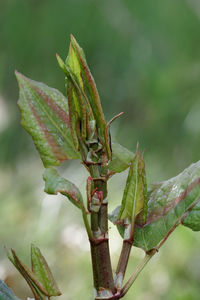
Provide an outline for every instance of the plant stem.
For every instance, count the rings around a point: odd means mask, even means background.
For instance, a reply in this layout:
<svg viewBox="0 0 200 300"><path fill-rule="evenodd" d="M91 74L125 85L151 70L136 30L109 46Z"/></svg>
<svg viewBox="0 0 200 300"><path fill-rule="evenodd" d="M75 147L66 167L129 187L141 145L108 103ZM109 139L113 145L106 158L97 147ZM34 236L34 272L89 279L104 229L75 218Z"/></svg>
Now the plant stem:
<svg viewBox="0 0 200 300"><path fill-rule="evenodd" d="M82 215L84 223L88 236L88 237L90 241L93 237L91 229L88 221L87 214L83 211L82 210Z"/></svg>
<svg viewBox="0 0 200 300"><path fill-rule="evenodd" d="M135 271L131 276L127 282L121 290L120 297L120 298L124 297L124 296L128 291L134 282L137 278L140 273L149 261L154 255L156 252L156 250L151 253L153 254L146 254L142 261L137 267Z"/></svg>
<svg viewBox="0 0 200 300"><path fill-rule="evenodd" d="M123 244L116 272L115 280L115 284L117 288L118 292L121 288L123 283L123 281L127 267L133 243L134 237L134 220L132 220L132 223L127 225L124 232L124 237ZM127 236L127 232L128 234L128 239Z"/></svg>
<svg viewBox="0 0 200 300"><path fill-rule="evenodd" d="M107 197L107 182L101 178L100 168L97 164L90 167L90 173L93 179L94 183L94 189L96 189L103 192L103 198L102 203L98 212L91 212L91 228L93 233L93 237L90 241L93 272L94 287L95 287L97 294L97 299L101 294L102 290L107 290L111 295L115 293L115 289L111 264L109 247L108 234L108 222L107 203L103 203Z"/></svg>
<svg viewBox="0 0 200 300"><path fill-rule="evenodd" d="M91 253L93 270L94 286L98 294L100 293L102 289L104 289L108 290L114 294L115 290L113 279L111 264L110 258L109 251L108 239L104 239L100 240L101 239L97 239L92 241L91 240L90 246L91 244Z"/></svg>
<svg viewBox="0 0 200 300"><path fill-rule="evenodd" d="M130 241L126 240L124 240L119 260L117 267L115 278L115 283L117 290L120 290L122 286L123 281L125 274L128 263L129 257L130 257L130 253L132 248L132 244Z"/></svg>

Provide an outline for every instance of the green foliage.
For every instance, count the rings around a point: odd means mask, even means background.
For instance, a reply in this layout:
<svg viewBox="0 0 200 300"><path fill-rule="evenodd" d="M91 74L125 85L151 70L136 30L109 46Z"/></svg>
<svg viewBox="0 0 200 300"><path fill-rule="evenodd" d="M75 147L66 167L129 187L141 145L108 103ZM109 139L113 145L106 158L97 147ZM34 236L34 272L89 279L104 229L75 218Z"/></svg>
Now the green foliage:
<svg viewBox="0 0 200 300"><path fill-rule="evenodd" d="M58 91L43 84L29 79L18 72L15 73L19 84L20 91L18 104L20 108L22 118L21 123L28 132L31 135L38 150L45 167L61 165L59 164L68 159L75 159L79 158L79 154L75 151L72 140L69 127L69 119L67 101L65 97Z"/></svg>
<svg viewBox="0 0 200 300"><path fill-rule="evenodd" d="M8 252L8 257L13 264L21 274L24 278L31 289L35 298L35 300L46 300L46 297L50 298L52 296L57 296L61 295L61 293L57 286L47 263L45 259L38 248L33 245L31 247L31 258L32 270L21 261L13 249L11 249L11 253Z"/></svg>
<svg viewBox="0 0 200 300"><path fill-rule="evenodd" d="M14 294L10 288L8 288L8 287L1 279L0 281L0 300L19 300Z"/></svg>
<svg viewBox="0 0 200 300"><path fill-rule="evenodd" d="M0 217L1 221L0 236L1 243L24 249L31 239L36 240L49 249L50 253L56 257L57 253L64 263L60 262L57 267L59 280L63 286L63 292L70 292L69 298L82 299L82 292L86 298L92 297L89 288L90 273L87 252L78 251L76 259L69 259L73 254L76 246L63 247L63 239L57 239L65 224L69 223L73 226L77 226L76 214L80 214L74 208L66 216L64 208L66 204L62 202L62 208L51 200L46 211L41 203L46 203L47 199L42 200L43 196L40 186L41 163L36 155L31 139L19 125L19 113L15 104L17 89L13 70L17 69L31 78L37 79L57 88L64 93L63 75L56 64L55 53L59 52L63 58L66 54L66 38L72 31L84 47L90 69L95 76L105 115L108 119L121 110L125 112L124 116L113 129L113 133L120 143L134 151L136 141L140 140L140 145L146 149L145 161L147 169L147 179L148 183L169 178L179 173L181 169L198 160L200 143L199 132L200 56L198 44L200 33L200 21L198 11L198 1L131 1L93 1L89 0L65 1L45 0L41 1L13 0L2 0L0 12L1 27L0 38L0 91L4 102L8 107L8 122L6 127L0 129L0 162L2 166L0 194L1 202ZM130 299L140 298L188 300L200 298L200 278L198 265L200 242L199 235L180 226L159 255L159 260L155 260L145 271L143 277L126 297ZM110 179L110 208L121 203L121 196L125 173ZM24 300L27 292L21 285L20 280L15 278L13 283L19 296ZM65 163L69 170L66 178L73 181L74 173L69 171L78 166L78 161ZM54 218L50 217L44 231L43 223L47 223L49 208L56 205ZM85 273L84 278L77 274L78 265ZM71 291L70 285L76 278L77 288ZM129 261L133 270L138 256ZM82 185L82 177L76 176L77 185ZM116 247L113 249L113 261L117 260ZM24 232L22 240L15 232ZM0 250L0 258L4 260L4 252ZM74 269L69 275L65 268ZM44 221L39 223L41 214ZM154 284L158 279L161 284ZM36 223L39 228L34 231ZM55 215L58 208L59 216Z"/></svg>
<svg viewBox="0 0 200 300"><path fill-rule="evenodd" d="M71 40L68 57L64 63L57 54L58 63L66 75L66 81L68 101L71 132L76 149L82 149L81 141L87 141L87 143L94 143L98 135L98 140L105 149L107 154L107 159L111 160L111 153L109 137L109 127L106 123L103 113L98 92L94 80L86 62L85 55L73 36L71 34ZM81 125L80 133L78 127L78 121Z"/></svg>
<svg viewBox="0 0 200 300"><path fill-rule="evenodd" d="M121 113L106 123L103 113L96 85L86 62L85 55L72 35L68 56L65 62L57 55L58 62L65 75L65 80L67 91L67 100L58 92L40 83L37 83L16 72L20 89L20 97L19 104L22 115L22 124L31 135L39 152L46 169L44 174L45 186L45 191L50 194L62 193L76 206L82 210L83 219L91 246L91 252L96 299L103 299L109 295L121 298L125 295L141 271L150 259L162 245L180 223L195 230L200 230L200 208L199 204L200 186L200 167L199 162L192 165L177 176L167 181L152 185L151 190L147 193L146 175L144 159L140 154L138 148L134 157L130 151L118 144L111 142L110 127L111 122L121 115ZM122 172L129 167L129 171L121 205L111 214L110 218L116 225L124 240L122 250L117 268L115 282L113 277L108 244L107 181L113 174ZM24 277L31 288L36 299L42 300L46 297L55 296L60 294L50 271L39 249L32 246L31 256L32 260L32 271L20 261L13 250L10 259ZM88 211L86 211L80 191L74 184L59 176L56 170L48 167L60 165L64 160L82 157L82 163L90 174L87 181L87 203ZM124 286L122 286L132 244L146 251L145 258ZM88 222L87 214L91 215L91 223Z"/></svg>
<svg viewBox="0 0 200 300"><path fill-rule="evenodd" d="M125 224L135 222L135 218L140 214L142 221L145 221L147 212L147 191L146 178L145 167L143 159L140 155L138 149L135 156L132 160L130 164L129 172L123 196L122 203L118 216L117 221L123 221Z"/></svg>
<svg viewBox="0 0 200 300"><path fill-rule="evenodd" d="M32 243L31 248L31 254L32 270L35 275L47 292L48 296L57 296L61 295L61 292L60 292L54 279L50 269L46 261L39 248L35 246Z"/></svg>
<svg viewBox="0 0 200 300"><path fill-rule="evenodd" d="M55 169L47 168L49 169L46 169L44 174L43 176L45 183L45 192L49 194L54 194L60 193L68 197L69 200L76 206L81 209L83 208L83 201L81 193L75 185L64 178L60 177Z"/></svg>
<svg viewBox="0 0 200 300"><path fill-rule="evenodd" d="M109 170L114 173L118 173L122 172L127 169L130 165L130 163L134 156L134 154L130 151L121 145L115 142L112 142L112 160L109 162L108 167Z"/></svg>
<svg viewBox="0 0 200 300"><path fill-rule="evenodd" d="M80 75L83 79L85 92L88 94L88 99L93 113L97 128L97 133L105 148L107 152L108 160L110 160L111 156L111 152L109 144L109 134L106 122L103 113L101 105L99 96L94 79L87 65L83 51L78 44L73 36L71 36L71 44L79 63L81 71Z"/></svg>
<svg viewBox="0 0 200 300"><path fill-rule="evenodd" d="M141 248L147 251L157 247L158 245L170 230L181 221L182 225L186 226L194 230L200 230L200 212L199 208L200 206L199 202L200 198L200 162L193 164L177 176L166 181L152 185L152 186L148 193L147 213L146 222L144 223L140 222L140 219L136 221L133 245ZM118 213L120 210L120 206L110 215L110 220L115 223L118 219ZM118 230L123 237L124 228L118 224Z"/></svg>

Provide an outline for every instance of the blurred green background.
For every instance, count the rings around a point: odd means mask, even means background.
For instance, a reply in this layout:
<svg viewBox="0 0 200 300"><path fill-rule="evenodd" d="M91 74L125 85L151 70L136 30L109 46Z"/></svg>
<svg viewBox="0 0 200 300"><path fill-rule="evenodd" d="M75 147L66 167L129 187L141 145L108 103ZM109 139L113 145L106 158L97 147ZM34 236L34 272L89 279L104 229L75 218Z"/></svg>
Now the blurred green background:
<svg viewBox="0 0 200 300"><path fill-rule="evenodd" d="M200 159L200 32L200 0L142 0L55 0L0 0L0 185L0 278L4 279L13 289L19 298L24 299L31 294L23 280L8 261L3 246L12 247L28 262L31 241L38 245L47 259L63 293L59 300L84 299L92 299L92 278L88 244L79 213L73 206L60 196L47 196L43 191L44 184L42 180L43 166L30 138L23 128L19 125L20 117L17 106L18 90L14 74L15 69L36 80L41 81L65 93L63 75L56 62L55 53L58 52L64 58L67 54L69 43L69 34L73 33L85 51L89 65L96 80L105 114L107 120L123 110L124 115L112 125L112 137L130 150L135 151L137 140L145 151L148 183L173 177L193 162ZM185 228L178 228L157 256L153 259L127 295L125 299L150 300L200 300L200 235ZM78 162L71 161L64 164L60 170L67 178L77 184L84 195L85 181L87 174ZM126 178L126 172L111 179L109 187L110 210L120 202ZM121 244L120 236L110 224L111 245L113 266L116 266ZM143 254L141 250L134 248L135 260L132 256L128 271L129 275Z"/></svg>

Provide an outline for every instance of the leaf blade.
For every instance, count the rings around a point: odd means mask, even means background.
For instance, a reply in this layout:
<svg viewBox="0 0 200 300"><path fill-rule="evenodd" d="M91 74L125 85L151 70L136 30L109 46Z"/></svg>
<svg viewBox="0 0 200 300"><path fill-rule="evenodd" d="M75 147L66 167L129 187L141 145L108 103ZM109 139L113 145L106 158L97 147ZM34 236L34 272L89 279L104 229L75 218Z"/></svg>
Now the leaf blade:
<svg viewBox="0 0 200 300"><path fill-rule="evenodd" d="M32 270L36 276L48 293L48 295L49 297L54 296L60 296L61 294L60 290L58 288L56 283L54 279L51 271L46 261L39 248L35 246L32 243L31 248L31 254Z"/></svg>
<svg viewBox="0 0 200 300"><path fill-rule="evenodd" d="M143 218L144 220L146 216L147 204L147 189L146 182L145 165L143 160L139 153L138 149L135 156L131 161L129 171L123 196L121 208L119 212L118 219L120 221L128 219L132 222L141 213L143 213Z"/></svg>
<svg viewBox="0 0 200 300"><path fill-rule="evenodd" d="M47 169L46 169L43 176L45 183L45 192L49 194L54 194L60 193L68 197L69 200L76 206L81 209L84 209L82 196L78 188L72 183L64 178L60 177L55 169L49 168Z"/></svg>
<svg viewBox="0 0 200 300"><path fill-rule="evenodd" d="M48 292L46 290L42 285L35 275L30 269L30 268L23 263L18 257L13 249L11 249L12 256L8 251L7 255L9 259L20 273L24 278L31 289L36 300L45 300L45 297L48 296Z"/></svg>
<svg viewBox="0 0 200 300"><path fill-rule="evenodd" d="M183 225L197 231L200 231L200 203L197 201L200 201L200 160L190 166L181 173L175 177L155 185L150 189L148 197L148 210L145 224L142 224L136 220L133 246L139 247L147 251L157 247L157 246L175 224L183 217L186 212L188 212L187 217L183 220L182 225ZM122 236L124 230L122 226L118 226L118 230ZM188 211L191 205L196 202L198 202L191 211ZM116 212L111 217L114 222L116 218Z"/></svg>
<svg viewBox="0 0 200 300"><path fill-rule="evenodd" d="M112 160L109 162L108 167L109 171L113 172L114 173L118 173L122 172L127 169L130 165L130 163L134 156L134 153L130 151L129 150L118 143L114 142L112 142Z"/></svg>
<svg viewBox="0 0 200 300"><path fill-rule="evenodd" d="M18 103L21 113L21 124L28 132L31 135L45 167L59 165L64 161L68 159L76 159L80 157L74 147L69 126L69 119L67 101L65 97L58 91L42 83L31 80L20 73L16 71L15 73L19 84L19 98Z"/></svg>
<svg viewBox="0 0 200 300"><path fill-rule="evenodd" d="M72 34L71 37L71 44L73 48L79 62L81 70L81 74L84 80L83 80L85 84L85 88L87 89L89 97L88 97L92 110L97 125L98 131L98 135L100 139L104 145L105 146L108 159L109 161L111 158L110 140L109 133L109 129L105 120L105 119L101 105L99 94L97 89L96 84L88 66L86 60L84 53L82 49L77 42L73 36Z"/></svg>

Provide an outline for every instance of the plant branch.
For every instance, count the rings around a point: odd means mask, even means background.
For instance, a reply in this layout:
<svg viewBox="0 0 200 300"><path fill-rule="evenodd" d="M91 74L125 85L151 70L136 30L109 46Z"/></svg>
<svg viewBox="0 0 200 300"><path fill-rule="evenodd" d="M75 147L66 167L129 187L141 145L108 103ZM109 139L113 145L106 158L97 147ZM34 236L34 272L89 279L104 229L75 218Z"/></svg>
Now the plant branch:
<svg viewBox="0 0 200 300"><path fill-rule="evenodd" d="M136 267L136 269L127 282L121 290L120 294L120 298L122 298L128 291L134 282L137 278L140 273L153 256L157 253L160 248L166 241L171 234L177 227L177 226L181 224L188 215L191 210L200 202L200 198L199 198L190 205L187 210L182 216L181 218L177 219L177 220L172 227L161 241L156 248L150 249L152 250L147 251L145 256L141 263Z"/></svg>
<svg viewBox="0 0 200 300"><path fill-rule="evenodd" d="M131 223L126 225L124 233L124 237L123 244L120 256L117 267L115 278L115 285L118 291L122 288L122 286L129 259L131 250L132 248L134 237L134 224L135 220L133 219ZM128 239L127 237L128 234Z"/></svg>
<svg viewBox="0 0 200 300"><path fill-rule="evenodd" d="M123 240L123 244L120 256L117 267L115 278L115 285L118 291L121 289L123 282L123 281L127 267L129 259L133 241L127 240Z"/></svg>
<svg viewBox="0 0 200 300"><path fill-rule="evenodd" d="M121 290L120 294L120 298L124 297L124 296L128 291L134 282L137 278L140 273L144 268L149 261L154 255L156 252L156 250L153 250L155 251L151 254L146 254L142 261L137 267L135 271L131 276L127 282Z"/></svg>

